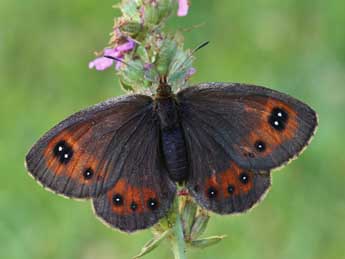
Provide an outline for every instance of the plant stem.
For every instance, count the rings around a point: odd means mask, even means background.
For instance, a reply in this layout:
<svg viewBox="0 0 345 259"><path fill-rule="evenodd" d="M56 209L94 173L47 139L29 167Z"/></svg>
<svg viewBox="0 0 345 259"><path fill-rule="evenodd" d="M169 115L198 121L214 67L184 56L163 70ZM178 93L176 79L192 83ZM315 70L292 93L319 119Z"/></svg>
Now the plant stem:
<svg viewBox="0 0 345 259"><path fill-rule="evenodd" d="M185 251L186 249L186 245L185 243L183 229L180 217L180 215L177 215L176 220L172 234L170 237L171 247L174 254L174 258L177 259L186 259Z"/></svg>

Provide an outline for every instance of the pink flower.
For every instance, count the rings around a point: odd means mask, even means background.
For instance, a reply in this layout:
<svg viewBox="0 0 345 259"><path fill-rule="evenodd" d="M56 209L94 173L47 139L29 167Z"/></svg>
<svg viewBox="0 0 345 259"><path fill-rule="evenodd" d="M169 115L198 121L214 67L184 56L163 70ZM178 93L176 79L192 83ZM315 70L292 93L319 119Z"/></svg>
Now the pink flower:
<svg viewBox="0 0 345 259"><path fill-rule="evenodd" d="M132 39L128 38L128 42L127 42L116 47L115 50L120 52L124 52L132 50L135 46L135 42Z"/></svg>
<svg viewBox="0 0 345 259"><path fill-rule="evenodd" d="M123 58L124 53L129 51L131 50L135 47L135 43L132 39L128 39L128 41L127 42L120 45L119 45L113 49L105 49L103 53L104 56L111 56L115 58L119 58L119 59ZM109 58L103 57L99 57L89 63L89 67L90 69L94 68L97 70L102 71L112 66L115 61ZM119 69L121 65L121 62L117 61L115 67L117 69Z"/></svg>
<svg viewBox="0 0 345 259"><path fill-rule="evenodd" d="M189 68L189 69L186 74L186 75L187 80L189 78L196 73L196 69L193 67Z"/></svg>
<svg viewBox="0 0 345 259"><path fill-rule="evenodd" d="M186 16L188 13L189 5L189 1L187 0L178 0L178 10L177 15L180 16Z"/></svg>
<svg viewBox="0 0 345 259"><path fill-rule="evenodd" d="M99 57L89 63L89 67L90 69L94 68L97 70L101 71L106 69L113 65L114 60L104 57ZM119 53L114 50L116 49L105 49L104 51L104 55L109 56L118 57Z"/></svg>

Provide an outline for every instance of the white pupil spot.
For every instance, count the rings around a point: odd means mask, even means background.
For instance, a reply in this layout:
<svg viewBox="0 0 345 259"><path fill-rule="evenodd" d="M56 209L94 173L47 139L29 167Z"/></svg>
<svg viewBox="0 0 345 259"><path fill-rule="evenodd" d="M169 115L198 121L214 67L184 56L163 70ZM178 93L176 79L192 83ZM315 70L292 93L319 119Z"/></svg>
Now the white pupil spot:
<svg viewBox="0 0 345 259"><path fill-rule="evenodd" d="M63 149L62 145L61 147L60 145L58 148L58 152L59 150L61 152Z"/></svg>
<svg viewBox="0 0 345 259"><path fill-rule="evenodd" d="M279 122L278 121L274 121L274 125L277 126L279 126Z"/></svg>
<svg viewBox="0 0 345 259"><path fill-rule="evenodd" d="M64 158L66 159L70 156L68 154L64 154Z"/></svg>
<svg viewBox="0 0 345 259"><path fill-rule="evenodd" d="M283 116L281 112L278 112L277 115L278 117L282 117Z"/></svg>

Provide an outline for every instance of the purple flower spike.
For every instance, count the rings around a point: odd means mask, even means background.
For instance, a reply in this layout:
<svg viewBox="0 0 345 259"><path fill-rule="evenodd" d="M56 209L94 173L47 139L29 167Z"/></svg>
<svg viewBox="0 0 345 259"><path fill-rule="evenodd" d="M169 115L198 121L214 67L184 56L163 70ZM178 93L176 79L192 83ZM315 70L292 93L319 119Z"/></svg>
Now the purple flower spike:
<svg viewBox="0 0 345 259"><path fill-rule="evenodd" d="M97 70L102 71L108 68L113 65L113 60L105 57L99 57L89 63L89 67L90 69L94 68ZM112 49L105 49L104 51L104 55L112 56L116 57L118 54L118 52Z"/></svg>
<svg viewBox="0 0 345 259"><path fill-rule="evenodd" d="M104 56L111 56L117 58L121 58L123 57L123 53L132 50L135 46L135 42L131 39L129 38L127 42L122 44L118 46L114 49L105 49L104 52ZM113 65L114 61L114 60L104 57L99 57L89 63L89 67L90 69L94 68L97 70L102 71L108 68ZM121 66L121 62L116 62L116 64L115 68L118 70Z"/></svg>
<svg viewBox="0 0 345 259"><path fill-rule="evenodd" d="M189 4L188 0L178 0L178 10L177 15L180 16L186 16L188 14Z"/></svg>

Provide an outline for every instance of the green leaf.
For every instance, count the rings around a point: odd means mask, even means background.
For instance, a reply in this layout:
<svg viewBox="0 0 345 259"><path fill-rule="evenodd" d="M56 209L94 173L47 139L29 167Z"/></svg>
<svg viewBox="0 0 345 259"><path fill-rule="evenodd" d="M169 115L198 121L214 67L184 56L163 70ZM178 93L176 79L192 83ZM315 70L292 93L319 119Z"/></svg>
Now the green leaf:
<svg viewBox="0 0 345 259"><path fill-rule="evenodd" d="M210 217L207 213L208 212L201 211L196 217L193 223L190 236L191 240L194 240L201 236L204 232L206 228Z"/></svg>
<svg viewBox="0 0 345 259"><path fill-rule="evenodd" d="M139 254L133 257L133 259L141 258L142 257L146 255L151 252L160 245L160 244L167 236L171 231L172 230L166 230L164 233L159 236L152 239L146 243Z"/></svg>
<svg viewBox="0 0 345 259"><path fill-rule="evenodd" d="M184 232L185 236L186 239L190 239L190 235L193 223L194 222L197 210L197 206L191 199L187 198L184 203L181 209L181 218Z"/></svg>
<svg viewBox="0 0 345 259"><path fill-rule="evenodd" d="M190 243L191 246L195 248L205 248L216 244L223 240L226 236L224 235L222 236L213 236L206 238L202 239L194 240Z"/></svg>

